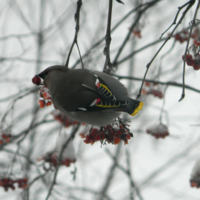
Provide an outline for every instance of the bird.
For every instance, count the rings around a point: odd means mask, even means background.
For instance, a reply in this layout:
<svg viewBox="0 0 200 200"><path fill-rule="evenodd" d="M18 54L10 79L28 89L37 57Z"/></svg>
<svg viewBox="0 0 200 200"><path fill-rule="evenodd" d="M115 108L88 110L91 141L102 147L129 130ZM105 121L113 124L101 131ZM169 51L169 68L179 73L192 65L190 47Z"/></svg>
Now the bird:
<svg viewBox="0 0 200 200"><path fill-rule="evenodd" d="M43 81L44 86L48 88L51 96L52 101L56 109L58 109L64 114L72 119L77 121L95 126L106 126L114 122L115 118L119 117L122 112L128 113L132 116L136 115L143 106L143 102L142 102L129 98L127 90L123 84L115 78L106 73L97 71L92 71L85 69L71 69L65 66L56 65L47 68L40 73L34 76L39 77L44 80Z"/></svg>

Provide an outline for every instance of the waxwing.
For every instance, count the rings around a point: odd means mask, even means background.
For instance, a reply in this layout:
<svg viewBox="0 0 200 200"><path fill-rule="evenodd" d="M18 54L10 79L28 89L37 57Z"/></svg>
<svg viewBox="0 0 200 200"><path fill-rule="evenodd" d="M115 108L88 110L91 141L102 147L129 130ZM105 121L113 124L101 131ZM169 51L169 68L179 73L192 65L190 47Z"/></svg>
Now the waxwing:
<svg viewBox="0 0 200 200"><path fill-rule="evenodd" d="M75 120L89 124L99 126L105 126L113 122L113 119L117 117L123 112L128 113L133 116L137 114L139 110L142 110L143 103L139 101L129 98L128 95L127 90L121 82L109 75L105 73L96 71L91 71L84 69L70 69L64 66L60 66L56 65L48 68L43 71L37 75L44 80L44 85L48 88L51 95L52 101L55 107L61 111L62 113Z"/></svg>

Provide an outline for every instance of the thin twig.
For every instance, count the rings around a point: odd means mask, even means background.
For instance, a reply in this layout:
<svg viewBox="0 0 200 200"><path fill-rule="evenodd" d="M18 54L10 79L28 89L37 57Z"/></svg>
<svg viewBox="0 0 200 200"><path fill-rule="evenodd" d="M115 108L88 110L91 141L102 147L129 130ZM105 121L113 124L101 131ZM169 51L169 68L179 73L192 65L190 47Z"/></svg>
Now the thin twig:
<svg viewBox="0 0 200 200"><path fill-rule="evenodd" d="M65 66L68 67L70 58L74 45L75 44L77 44L77 41L79 29L79 25L80 11L82 4L82 0L78 0L77 3L77 7L76 12L74 17L75 19L76 25L75 30L75 34L73 42L69 52ZM84 68L83 66L83 62L82 64L82 68ZM78 50L79 52L79 47ZM81 55L80 58L81 60ZM78 48L78 45L77 46Z"/></svg>
<svg viewBox="0 0 200 200"><path fill-rule="evenodd" d="M179 13L181 10L183 8L189 4L194 4L195 2L195 0L192 0L192 3L191 0L189 1L180 7L178 7L178 12L177 12L173 22L172 23L161 35L160 38L161 39L164 34L174 25L176 24L176 21L178 17Z"/></svg>
<svg viewBox="0 0 200 200"><path fill-rule="evenodd" d="M199 7L200 2L199 0L195 11L195 12L192 23L190 30L189 36L188 39L185 51L184 56L186 56L186 52L187 53L190 40L192 32L195 22L195 21ZM179 98L179 102L184 99L185 95L185 61L184 59L183 68L183 78L182 76L183 83L182 94L180 100ZM194 4L195 0L191 0L191 6Z"/></svg>
<svg viewBox="0 0 200 200"><path fill-rule="evenodd" d="M164 92L164 97L162 107L160 113L160 115L159 120L161 124L162 122L162 117L163 113L166 100L165 97L166 91L168 87L168 84L165 88L163 94Z"/></svg>
<svg viewBox="0 0 200 200"><path fill-rule="evenodd" d="M185 16L188 11L189 11L193 4L191 5L190 3L183 12L182 15L177 24L174 28L171 33L166 39L159 49L157 51L151 60L146 66L146 69L143 79L138 95L137 94L137 99L141 96L141 92L142 92L143 85L145 81L146 76L150 67L154 60L157 56L168 41L171 37L175 31L181 23Z"/></svg>
<svg viewBox="0 0 200 200"><path fill-rule="evenodd" d="M107 29L105 38L106 44L104 49L104 53L106 57L103 71L106 72L107 72L107 65L110 68L112 65L110 61L110 51L111 35L111 28L112 12L112 5L113 1L112 3L113 0L109 0L108 14L107 25Z"/></svg>
<svg viewBox="0 0 200 200"><path fill-rule="evenodd" d="M187 146L184 150L180 152L175 155L174 155L166 162L161 166L154 170L150 175L146 177L140 182L139 186L143 188L146 186L154 179L166 170L169 170L169 167L171 167L182 159L185 159L187 154L188 154L194 149L198 146L199 146L199 142L200 138L198 138L195 140Z"/></svg>
<svg viewBox="0 0 200 200"><path fill-rule="evenodd" d="M57 161L61 162L62 158L62 155L65 149L69 143L74 137L80 126L80 122L72 131L70 136L67 141L63 144L62 149L59 156L59 160ZM50 196L54 186L56 182L56 178L58 173L59 166L58 164L55 168L55 171L52 183L46 198L46 200L48 200Z"/></svg>
<svg viewBox="0 0 200 200"><path fill-rule="evenodd" d="M107 149L106 148L106 153L112 158L115 163L117 168L118 168L124 173L127 175L130 181L131 187L135 189L137 195L140 200L143 200L143 198L138 187L137 186L134 182L132 177L131 174L130 169L131 171L130 161L130 157L129 152L125 152L128 153L127 156L127 168L129 169L126 169L116 161L116 157L112 155L110 151Z"/></svg>
<svg viewBox="0 0 200 200"><path fill-rule="evenodd" d="M183 86L183 84L174 82L165 82L157 81L149 79L145 79L145 82L153 83L163 85L171 86L180 87L182 88ZM143 81L143 78L138 78L130 76L122 76L114 74L111 74L111 75L119 78L120 79L125 79L139 81ZM185 85L185 88L192 91L199 93L200 93L200 90L197 89L188 85Z"/></svg>
<svg viewBox="0 0 200 200"><path fill-rule="evenodd" d="M119 157L120 152L122 144L123 143L119 143L117 147L116 148L115 156L113 158L113 163L109 170L107 178L102 188L100 193L101 195L99 199L102 200L104 199L110 185L112 180L113 180L114 173L117 166L117 164ZM108 150L105 151L108 152Z"/></svg>
<svg viewBox="0 0 200 200"><path fill-rule="evenodd" d="M111 33L115 31L128 17L139 9L140 9L145 6L152 3L153 2L155 2L155 0L154 0L153 1L140 5L135 8L131 10L124 16L123 16L121 20L119 20L119 22L111 29ZM83 58L87 57L90 52L94 49L96 48L104 41L105 37L103 37L90 48L89 49L82 57ZM72 67L73 68L74 68L80 63L80 59L78 59Z"/></svg>
<svg viewBox="0 0 200 200"><path fill-rule="evenodd" d="M127 164L127 168L126 173L129 179L130 183L131 189L135 189L137 195L140 200L143 200L143 198L140 192L139 188L138 188L133 180L131 173L131 169L130 156L128 149L126 151Z"/></svg>
<svg viewBox="0 0 200 200"><path fill-rule="evenodd" d="M132 33L133 28L138 24L140 19L143 15L145 11L149 9L149 8L153 6L161 0L157 0L157 1L148 2L150 3L148 4L143 8L141 8L138 12L138 14L135 20L132 25L131 24L130 30L124 40L117 53L115 57L113 62L113 66L116 66L117 61L122 52L122 51L127 43Z"/></svg>

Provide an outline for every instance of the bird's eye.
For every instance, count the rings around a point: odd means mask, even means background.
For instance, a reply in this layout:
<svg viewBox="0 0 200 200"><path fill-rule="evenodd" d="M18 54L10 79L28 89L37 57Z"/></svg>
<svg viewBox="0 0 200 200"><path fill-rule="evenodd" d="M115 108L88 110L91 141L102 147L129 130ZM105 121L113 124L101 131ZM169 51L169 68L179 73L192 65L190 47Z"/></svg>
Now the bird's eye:
<svg viewBox="0 0 200 200"><path fill-rule="evenodd" d="M48 73L45 71L39 74L37 75L44 80L46 77Z"/></svg>

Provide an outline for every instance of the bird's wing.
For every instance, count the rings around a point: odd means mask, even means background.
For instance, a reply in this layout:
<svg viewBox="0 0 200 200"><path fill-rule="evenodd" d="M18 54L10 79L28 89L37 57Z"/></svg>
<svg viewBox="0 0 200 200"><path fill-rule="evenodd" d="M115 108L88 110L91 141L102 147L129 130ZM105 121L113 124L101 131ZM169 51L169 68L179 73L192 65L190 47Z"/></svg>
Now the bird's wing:
<svg viewBox="0 0 200 200"><path fill-rule="evenodd" d="M98 94L99 98L94 99L87 107L82 108L78 108L77 110L86 111L94 111L111 109L120 110L120 108L125 106L129 103L128 101L118 100L109 88L109 87L97 74L93 73L94 78L94 85L84 84L82 84L83 87L89 90L94 93Z"/></svg>

